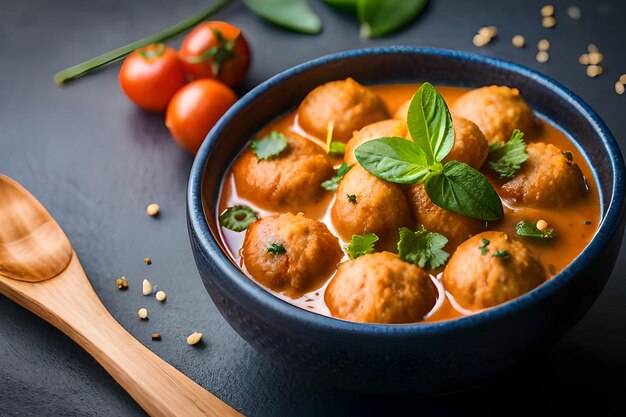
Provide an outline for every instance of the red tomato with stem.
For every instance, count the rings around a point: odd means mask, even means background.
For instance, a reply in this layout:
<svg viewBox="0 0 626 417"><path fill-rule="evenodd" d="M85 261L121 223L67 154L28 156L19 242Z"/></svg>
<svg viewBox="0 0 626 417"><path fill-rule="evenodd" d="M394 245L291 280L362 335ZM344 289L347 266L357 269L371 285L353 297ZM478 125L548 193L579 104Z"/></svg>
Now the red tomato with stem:
<svg viewBox="0 0 626 417"><path fill-rule="evenodd" d="M202 23L195 27L185 38L181 46L179 53L184 66L187 73L195 79L208 78L215 78L232 87L239 85L247 72L250 62L250 52L248 44L241 31L236 27L225 22L216 21Z"/></svg>
<svg viewBox="0 0 626 417"><path fill-rule="evenodd" d="M186 83L186 76L183 65L174 49L166 47L163 43L157 43L135 50L124 60L119 73L119 81L121 88L130 100L143 109L156 112L163 112L176 91Z"/></svg>
<svg viewBox="0 0 626 417"><path fill-rule="evenodd" d="M226 85L218 81L210 79L201 79L192 82L181 88L171 100L166 113L166 124L177 143L190 152L195 154L211 129L222 116L237 100L236 94Z"/></svg>

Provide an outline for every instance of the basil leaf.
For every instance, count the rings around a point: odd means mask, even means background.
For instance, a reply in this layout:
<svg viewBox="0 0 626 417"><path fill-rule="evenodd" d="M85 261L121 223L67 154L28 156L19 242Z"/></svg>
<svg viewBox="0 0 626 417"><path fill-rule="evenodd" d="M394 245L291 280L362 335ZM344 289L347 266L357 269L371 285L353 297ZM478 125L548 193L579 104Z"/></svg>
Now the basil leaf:
<svg viewBox="0 0 626 417"><path fill-rule="evenodd" d="M547 228L543 231L538 229L535 224L527 221L521 221L516 224L515 229L516 233L520 236L526 237L530 237L544 239L551 239L556 237L556 231L552 228Z"/></svg>
<svg viewBox="0 0 626 417"><path fill-rule="evenodd" d="M466 216L486 221L490 221L502 219L504 214L500 198L488 180L478 171L463 163L455 161L450 161L444 165L442 175L431 176L425 184L425 189L432 202L445 209L459 213Z"/></svg>
<svg viewBox="0 0 626 417"><path fill-rule="evenodd" d="M413 97L410 104L407 116L407 121L408 129L414 142L423 149L427 156L428 163L433 164L442 160L450 151L454 143L454 130L449 110L443 98L437 90L429 83L425 82L418 90Z"/></svg>
<svg viewBox="0 0 626 417"><path fill-rule="evenodd" d="M409 184L420 182L425 180L431 172L425 153L414 143L405 139L396 137L387 137L371 140L366 142L357 147L354 152L356 158L362 167L375 176L390 182Z"/></svg>
<svg viewBox="0 0 626 417"><path fill-rule="evenodd" d="M321 20L318 16L309 6L306 0L243 0L243 2L251 11L274 24L290 30L307 34L317 34L321 32L322 28Z"/></svg>
<svg viewBox="0 0 626 417"><path fill-rule="evenodd" d="M365 38L372 38L384 36L405 26L418 17L427 5L428 0L357 0L357 11L359 20L361 24L361 36Z"/></svg>
<svg viewBox="0 0 626 417"><path fill-rule="evenodd" d="M339 11L351 14L356 15L357 11L357 0L324 0L325 3Z"/></svg>

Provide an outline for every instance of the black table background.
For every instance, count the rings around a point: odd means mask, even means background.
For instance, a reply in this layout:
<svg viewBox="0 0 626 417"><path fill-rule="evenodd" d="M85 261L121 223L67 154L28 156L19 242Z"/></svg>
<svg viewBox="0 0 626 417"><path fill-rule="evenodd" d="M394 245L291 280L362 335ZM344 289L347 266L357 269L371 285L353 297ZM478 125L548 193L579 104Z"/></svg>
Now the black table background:
<svg viewBox="0 0 626 417"><path fill-rule="evenodd" d="M428 399L366 397L301 380L296 371L283 369L253 351L224 321L206 293L195 269L185 228L185 190L192 158L174 144L160 116L145 113L132 106L117 86L117 64L60 89L51 82L54 71L159 30L185 18L207 6L208 0L89 0L0 0L0 171L18 180L39 198L67 232L98 295L115 318L149 348L216 395L250 416L302 416L369 415L426 413L488 415L514 411L522 413L579 410L594 405L599 415L623 412L626 364L626 284L624 251L604 292L585 318L552 349L494 384L462 394ZM467 50L513 60L544 72L572 89L596 109L626 150L626 96L616 96L612 85L626 69L625 1L555 1L559 26L551 31L540 26L539 9L543 1L471 1L433 0L422 19L406 30L382 40L361 41L356 23L349 17L331 12L317 0L310 1L325 22L324 34L314 37L287 32L264 23L235 3L216 16L244 29L255 56L242 93L285 68L327 53L368 46L402 44ZM0 295L0 416L138 416L144 413L101 367L62 333ZM576 60L590 42L596 43L605 54L606 75L590 80ZM491 24L499 27L498 39L486 48L475 48L470 41L478 27ZM146 276L169 294L164 305L141 295L140 282ZM545 36L552 42L550 63L535 62L536 42ZM205 343L197 349L186 346L185 337L193 331L203 331ZM159 202L163 211L158 219L147 218L143 210L150 201ZM565 6L580 5L584 16L578 22L566 17ZM526 36L529 48L512 48L510 38L518 32ZM118 292L114 280L122 273L129 278L130 291ZM150 322L139 321L135 313L143 305L150 310ZM153 330L164 335L161 343L149 340ZM144 266L143 257L152 256L154 265Z"/></svg>

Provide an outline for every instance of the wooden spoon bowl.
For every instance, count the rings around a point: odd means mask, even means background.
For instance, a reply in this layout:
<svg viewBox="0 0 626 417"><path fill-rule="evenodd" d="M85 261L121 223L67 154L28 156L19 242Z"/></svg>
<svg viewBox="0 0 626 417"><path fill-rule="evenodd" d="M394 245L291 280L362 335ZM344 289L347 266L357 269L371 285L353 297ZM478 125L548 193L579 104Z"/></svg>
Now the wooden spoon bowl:
<svg viewBox="0 0 626 417"><path fill-rule="evenodd" d="M89 282L69 241L60 227L42 205L23 187L8 177L0 175L0 264L0 292L58 328L90 353L138 403L149 415L158 417L173 416L195 417L204 416L242 416L238 412L185 376L134 339L108 312L99 299Z"/></svg>

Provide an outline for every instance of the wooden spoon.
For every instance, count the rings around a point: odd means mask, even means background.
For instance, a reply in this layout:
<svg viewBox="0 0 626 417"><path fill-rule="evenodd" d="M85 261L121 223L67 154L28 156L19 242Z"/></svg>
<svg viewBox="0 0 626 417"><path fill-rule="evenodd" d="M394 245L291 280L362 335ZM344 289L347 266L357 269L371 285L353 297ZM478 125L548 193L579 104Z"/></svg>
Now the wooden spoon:
<svg viewBox="0 0 626 417"><path fill-rule="evenodd" d="M69 241L60 227L42 205L26 190L16 182L0 174L0 292L55 326L71 338L93 356L150 416L194 417L199 416L238 416L242 415L168 364L135 339L110 315L97 296L90 284Z"/></svg>

